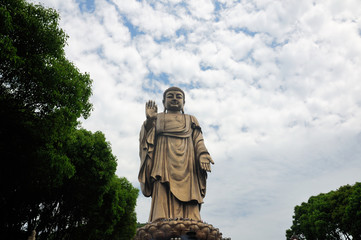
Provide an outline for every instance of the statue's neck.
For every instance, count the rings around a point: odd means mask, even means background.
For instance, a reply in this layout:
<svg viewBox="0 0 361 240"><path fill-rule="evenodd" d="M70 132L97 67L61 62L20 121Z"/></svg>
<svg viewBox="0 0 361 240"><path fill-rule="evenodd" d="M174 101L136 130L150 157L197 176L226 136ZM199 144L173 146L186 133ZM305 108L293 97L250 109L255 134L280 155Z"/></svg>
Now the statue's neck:
<svg viewBox="0 0 361 240"><path fill-rule="evenodd" d="M165 113L170 114L181 114L181 112L180 111L172 110L167 110L167 112Z"/></svg>

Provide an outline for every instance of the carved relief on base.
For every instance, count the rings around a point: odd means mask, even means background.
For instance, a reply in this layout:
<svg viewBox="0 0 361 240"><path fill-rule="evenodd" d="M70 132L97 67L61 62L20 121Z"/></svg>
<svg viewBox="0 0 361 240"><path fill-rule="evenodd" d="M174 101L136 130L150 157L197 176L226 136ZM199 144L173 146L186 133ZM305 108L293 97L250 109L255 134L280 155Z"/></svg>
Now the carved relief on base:
<svg viewBox="0 0 361 240"><path fill-rule="evenodd" d="M222 233L220 233L218 228L214 228L213 226L202 221L197 221L188 219L184 219L164 219L149 223L142 227L137 229L137 232L134 240L179 240L183 239L206 240L222 240Z"/></svg>

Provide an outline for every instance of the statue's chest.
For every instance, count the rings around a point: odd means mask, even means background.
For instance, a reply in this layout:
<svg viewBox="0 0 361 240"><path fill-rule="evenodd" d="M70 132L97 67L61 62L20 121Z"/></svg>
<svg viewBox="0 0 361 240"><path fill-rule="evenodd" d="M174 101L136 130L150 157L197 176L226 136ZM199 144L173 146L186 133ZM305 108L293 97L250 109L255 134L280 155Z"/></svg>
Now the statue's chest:
<svg viewBox="0 0 361 240"><path fill-rule="evenodd" d="M157 132L162 133L171 132L175 133L177 132L181 132L183 133L188 131L189 129L187 118L189 116L182 114L164 114L158 118L157 123Z"/></svg>

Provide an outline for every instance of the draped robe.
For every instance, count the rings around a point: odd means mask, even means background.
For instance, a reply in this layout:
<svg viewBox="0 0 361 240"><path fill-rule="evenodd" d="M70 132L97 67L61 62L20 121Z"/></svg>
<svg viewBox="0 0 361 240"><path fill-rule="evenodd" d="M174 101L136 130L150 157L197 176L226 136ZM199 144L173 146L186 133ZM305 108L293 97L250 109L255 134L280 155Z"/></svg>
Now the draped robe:
<svg viewBox="0 0 361 240"><path fill-rule="evenodd" d="M138 178L141 186L142 193L147 197L152 196L151 212L149 218L150 222L160 219L179 218L187 218L196 220L200 220L200 208L206 193L206 183L207 173L201 169L199 160L201 154L208 153L205 146L200 126L196 118L193 116L185 114L177 114L159 113L151 128L147 130L144 122L140 134L140 154L141 164Z"/></svg>

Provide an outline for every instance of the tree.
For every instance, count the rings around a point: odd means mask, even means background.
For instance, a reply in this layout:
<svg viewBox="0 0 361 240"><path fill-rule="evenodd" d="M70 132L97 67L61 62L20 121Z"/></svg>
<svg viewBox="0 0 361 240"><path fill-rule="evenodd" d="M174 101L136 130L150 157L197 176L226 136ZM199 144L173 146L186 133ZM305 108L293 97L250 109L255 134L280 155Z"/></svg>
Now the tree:
<svg viewBox="0 0 361 240"><path fill-rule="evenodd" d="M0 116L3 123L0 130L0 151L2 155L3 165L1 172L1 227L5 227L7 231L16 233L25 224L31 229L31 219L36 218L40 202L47 201L51 190L61 185L64 179L71 177L74 173L74 168L69 159L61 149L62 145L70 131L77 125L77 120L80 116L87 117L91 109L91 105L88 100L91 93L91 80L87 74L81 74L65 57L63 48L66 42L66 35L58 26L59 15L53 10L29 4L22 0L3 0L0 7Z"/></svg>
<svg viewBox="0 0 361 240"><path fill-rule="evenodd" d="M360 219L361 215L361 183L357 183L352 186L348 185L340 187L337 191L332 191L328 193L310 197L307 203L303 203L295 208L293 219L293 225L286 232L286 236L288 239L294 234L298 235L299 239L315 240L326 239L324 240L353 239L361 239L361 223Z"/></svg>
<svg viewBox="0 0 361 240"><path fill-rule="evenodd" d="M94 212L107 211L106 207L113 207L128 197L123 191L136 191L125 184L116 184L115 175L116 161L104 136L100 133L93 133L77 129L79 117L88 118L92 107L89 98L91 94L91 80L88 74L83 74L65 57L64 48L67 37L63 30L58 27L59 15L55 10L28 3L23 0L1 0L0 6L0 116L2 124L0 126L0 149L2 164L0 172L0 233L10 239L24 239L34 228L39 233L38 237L58 239L74 236L91 223ZM116 224L109 218L101 224L111 226ZM98 226L95 222L91 231L96 231ZM132 204L127 210L134 208L135 202L129 200ZM121 191L123 196L114 197ZM108 203L106 199L114 199ZM88 230L87 234L94 234ZM134 193L131 198L137 197Z"/></svg>
<svg viewBox="0 0 361 240"><path fill-rule="evenodd" d="M137 226L136 221L136 217L135 210L136 200L138 196L138 189L136 189L124 178L119 178L116 176L114 176L111 183L111 187L104 197L104 206L100 209L103 211L97 212L93 220L97 221L101 220L102 224L102 233L106 231L106 239L112 239L127 240L132 239L135 234ZM108 224L109 220L102 218L109 218L113 219L112 225Z"/></svg>
<svg viewBox="0 0 361 240"><path fill-rule="evenodd" d="M41 221L38 221L37 227L43 230L38 239L131 239L135 232L136 218L134 210L138 194L138 190L133 187L125 178L119 178L114 174L116 167L116 160L111 151L110 144L105 141L104 135L100 132L92 133L83 129L74 131L65 145L65 150L76 170L74 175L65 181L63 185L55 191L56 196L53 201L43 205L41 216Z"/></svg>
<svg viewBox="0 0 361 240"><path fill-rule="evenodd" d="M345 227L347 227L347 231L355 238L352 239L361 239L361 183L357 183L353 186L353 190L349 196L347 204L345 208L343 223L344 223Z"/></svg>

